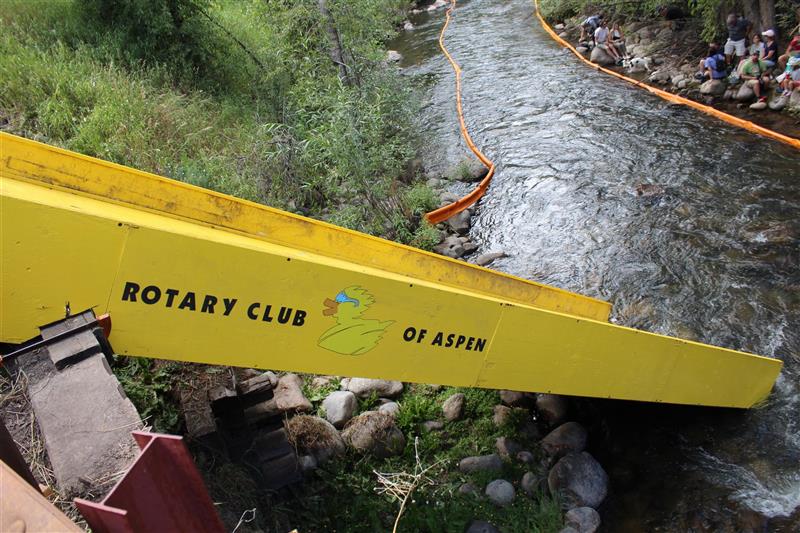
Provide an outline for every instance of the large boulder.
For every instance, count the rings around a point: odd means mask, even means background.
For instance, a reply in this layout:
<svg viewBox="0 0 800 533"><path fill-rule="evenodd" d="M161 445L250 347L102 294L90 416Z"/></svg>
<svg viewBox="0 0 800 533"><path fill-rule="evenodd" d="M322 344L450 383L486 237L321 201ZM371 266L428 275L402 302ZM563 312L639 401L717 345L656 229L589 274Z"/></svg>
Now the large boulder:
<svg viewBox="0 0 800 533"><path fill-rule="evenodd" d="M371 454L379 458L402 454L406 442L403 433L395 426L393 417L386 414L374 411L368 411L352 419L346 426L341 435L346 445L357 451Z"/></svg>
<svg viewBox="0 0 800 533"><path fill-rule="evenodd" d="M527 495L532 496L536 495L540 491L541 487L542 479L533 472L526 472L521 479L520 486Z"/></svg>
<svg viewBox="0 0 800 533"><path fill-rule="evenodd" d="M542 449L549 455L553 457L560 457L569 453L576 452L580 452L585 449L587 441L587 432L581 425L576 422L566 422L549 433L541 442Z"/></svg>
<svg viewBox="0 0 800 533"><path fill-rule="evenodd" d="M462 393L456 393L449 397L443 404L442 408L445 420L450 421L458 420L463 416L465 400L465 395Z"/></svg>
<svg viewBox="0 0 800 533"><path fill-rule="evenodd" d="M607 495L608 487L608 476L599 463L587 452L568 454L557 462L548 475L548 486L551 492L561 494L563 505L568 509L586 506L596 508L601 504Z"/></svg>
<svg viewBox="0 0 800 533"><path fill-rule="evenodd" d="M546 394L542 393L537 395L536 402L536 410L540 418L551 426L555 426L561 424L566 418L568 410L568 400L562 396L553 394Z"/></svg>
<svg viewBox="0 0 800 533"><path fill-rule="evenodd" d="M724 94L727 87L727 84L722 80L708 80L701 84L700 89L700 93L704 95L713 96L720 96Z"/></svg>
<svg viewBox="0 0 800 533"><path fill-rule="evenodd" d="M594 47L591 52L590 59L591 62L602 66L606 66L615 65L616 61L610 54L598 47Z"/></svg>
<svg viewBox="0 0 800 533"><path fill-rule="evenodd" d="M433 248L434 252L455 259L462 257L466 251L462 243L456 235L452 235L447 237L444 241Z"/></svg>
<svg viewBox="0 0 800 533"><path fill-rule="evenodd" d="M345 423L352 418L357 408L357 400L355 394L350 391L333 391L322 401L322 407L325 412L326 419L337 428L343 427Z"/></svg>
<svg viewBox="0 0 800 533"><path fill-rule="evenodd" d="M447 224L452 231L460 235L466 235L470 229L471 223L471 218L468 211L462 211L447 219ZM466 253L466 249L462 243L462 248Z"/></svg>
<svg viewBox="0 0 800 533"><path fill-rule="evenodd" d="M334 456L342 454L345 450L345 444L339 433L331 423L319 417L307 415L298 415L287 420L285 424L289 439L301 455L305 454L313 456L319 463L323 463Z"/></svg>
<svg viewBox="0 0 800 533"><path fill-rule="evenodd" d="M393 398L399 396L403 391L403 386L402 382L376 379L362 378L344 378L341 383L342 390L348 390L352 392L357 396L364 399L374 393L379 397Z"/></svg>
<svg viewBox="0 0 800 533"><path fill-rule="evenodd" d="M459 471L466 474L475 472L492 471L498 472L502 470L502 461L498 454L489 454L491 455L467 457L461 460L459 464Z"/></svg>
<svg viewBox="0 0 800 533"><path fill-rule="evenodd" d="M565 523L572 527L580 533L596 533L600 526L601 520L599 513L594 509L590 507L579 507L569 510L565 515Z"/></svg>
<svg viewBox="0 0 800 533"><path fill-rule="evenodd" d="M497 506L504 507L509 505L513 502L515 495L515 491L513 485L505 480L500 479L490 482L487 486L485 492L488 499Z"/></svg>
<svg viewBox="0 0 800 533"><path fill-rule="evenodd" d="M526 393L522 392L507 390L500 390L499 393L501 401L504 404L513 407L520 407L525 405L528 403L529 397Z"/></svg>
<svg viewBox="0 0 800 533"><path fill-rule="evenodd" d="M755 97L755 93L748 83L743 83L738 90L734 98L738 101L743 102L751 100Z"/></svg>

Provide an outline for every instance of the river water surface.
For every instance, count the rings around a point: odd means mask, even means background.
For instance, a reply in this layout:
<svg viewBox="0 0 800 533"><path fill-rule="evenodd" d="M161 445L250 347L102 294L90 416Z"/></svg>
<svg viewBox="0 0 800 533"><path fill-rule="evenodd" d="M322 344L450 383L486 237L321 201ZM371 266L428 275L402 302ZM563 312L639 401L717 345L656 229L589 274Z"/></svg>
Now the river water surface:
<svg viewBox="0 0 800 533"><path fill-rule="evenodd" d="M800 250L800 153L789 147L751 134L684 107L673 106L641 90L589 69L555 44L539 26L530 1L459 2L445 44L463 69L464 112L475 142L499 169L473 220L471 236L484 252L502 250L511 256L495 262L492 268L613 302L616 323L779 358L786 364L767 406L747 412L593 401L581 407L592 429L591 448L612 475L612 491L602 511L607 531L740 530L800 531ZM427 159L433 169L444 169L468 153L456 125L453 74L436 43L445 15L441 10L411 20L417 27L390 44L404 55L405 73L426 80L428 103L420 123L429 142ZM645 183L664 194L636 195Z"/></svg>

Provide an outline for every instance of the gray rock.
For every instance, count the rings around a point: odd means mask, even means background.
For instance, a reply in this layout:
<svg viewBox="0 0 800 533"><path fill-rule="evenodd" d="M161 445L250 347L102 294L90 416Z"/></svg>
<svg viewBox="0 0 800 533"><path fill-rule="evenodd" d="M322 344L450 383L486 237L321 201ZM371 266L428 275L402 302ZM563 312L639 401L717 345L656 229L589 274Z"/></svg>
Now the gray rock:
<svg viewBox="0 0 800 533"><path fill-rule="evenodd" d="M433 248L436 253L455 259L457 259L463 256L465 252L463 245L456 236L450 235L444 241Z"/></svg>
<svg viewBox="0 0 800 533"><path fill-rule="evenodd" d="M513 407L519 407L524 405L527 403L528 397L526 393L522 392L506 390L500 390L499 392L500 398L503 404Z"/></svg>
<svg viewBox="0 0 800 533"><path fill-rule="evenodd" d="M440 421L427 421L421 424L421 428L423 432L427 433L435 431L441 431L444 427L444 423Z"/></svg>
<svg viewBox="0 0 800 533"><path fill-rule="evenodd" d="M586 54L589 50L589 48L585 46L577 46L575 50L581 54Z"/></svg>
<svg viewBox="0 0 800 533"><path fill-rule="evenodd" d="M460 197L456 194L448 191L444 191L440 196L440 200L444 206L445 205L458 201Z"/></svg>
<svg viewBox="0 0 800 533"><path fill-rule="evenodd" d="M300 470L304 473L308 473L313 471L318 468L318 462L316 458L312 455L302 455L298 457L298 463Z"/></svg>
<svg viewBox="0 0 800 533"><path fill-rule="evenodd" d="M386 414L393 417L396 417L398 412L399 412L400 408L399 404L395 402L387 402L378 407L378 412Z"/></svg>
<svg viewBox="0 0 800 533"><path fill-rule="evenodd" d="M594 509L590 507L579 507L569 510L565 515L565 521L567 525L572 527L580 533L594 533L599 529L601 522L600 514Z"/></svg>
<svg viewBox="0 0 800 533"><path fill-rule="evenodd" d="M352 419L347 425L341 435L345 443L354 450L364 453L369 453L380 458L401 454L405 447L405 438L403 434L394 424L394 418L386 414L374 411L368 411Z"/></svg>
<svg viewBox="0 0 800 533"><path fill-rule="evenodd" d="M678 89L684 89L688 87L689 86L690 80L685 79L681 79L676 85Z"/></svg>
<svg viewBox="0 0 800 533"><path fill-rule="evenodd" d="M535 456L532 452L523 450L516 454L516 459L520 462L528 465L533 464L535 460Z"/></svg>
<svg viewBox="0 0 800 533"><path fill-rule="evenodd" d="M471 156L464 159L456 165L450 168L446 174L449 179L457 181L472 182L480 181L485 177L488 172L487 168L482 162Z"/></svg>
<svg viewBox="0 0 800 533"><path fill-rule="evenodd" d="M555 426L561 424L566 418L568 410L568 400L562 396L553 394L546 394L542 393L537 395L536 402L536 409L540 418L551 426Z"/></svg>
<svg viewBox="0 0 800 533"><path fill-rule="evenodd" d="M459 463L459 471L466 474L475 472L490 471L496 471L498 472L502 470L502 459L496 454L489 454L491 455L469 457L462 459Z"/></svg>
<svg viewBox="0 0 800 533"><path fill-rule="evenodd" d="M350 391L333 391L322 401L322 407L325 411L326 419L338 428L342 428L346 422L352 418L357 408L357 400L355 394Z"/></svg>
<svg viewBox="0 0 800 533"><path fill-rule="evenodd" d="M502 405L496 405L494 408L493 421L496 426L501 426L506 424L511 417L512 409L509 407Z"/></svg>
<svg viewBox="0 0 800 533"><path fill-rule="evenodd" d="M532 472L528 472L524 474L520 483L520 486L525 493L530 496L533 496L539 492L540 488L540 482L543 480L538 476Z"/></svg>
<svg viewBox="0 0 800 533"><path fill-rule="evenodd" d="M755 96L753 89L749 87L747 83L743 83L738 90L735 96L735 100L742 102L752 100Z"/></svg>
<svg viewBox="0 0 800 533"><path fill-rule="evenodd" d="M490 523L485 521L473 520L468 526L464 533L500 533L500 530Z"/></svg>
<svg viewBox="0 0 800 533"><path fill-rule="evenodd" d="M569 454L558 461L548 474L548 485L551 492L560 494L566 508L572 508L585 506L596 508L601 504L607 494L608 488L608 476L599 463L587 452Z"/></svg>
<svg viewBox="0 0 800 533"><path fill-rule="evenodd" d="M347 378L342 380L341 386L342 390L348 390L354 393L357 397L365 398L369 396L374 392L380 397L393 398L399 396L403 391L403 382L397 381L363 378Z"/></svg>
<svg viewBox="0 0 800 533"><path fill-rule="evenodd" d="M542 449L549 455L553 457L560 457L572 452L580 452L585 449L587 440L587 432L581 425L576 422L566 422L549 433L541 442Z"/></svg>
<svg viewBox="0 0 800 533"><path fill-rule="evenodd" d="M443 186L444 182L443 180L433 177L435 178L430 178L426 181L426 185L429 187L434 188L438 188L442 186Z"/></svg>
<svg viewBox="0 0 800 533"><path fill-rule="evenodd" d="M472 496L476 498L480 498L480 493L478 487L471 483L463 483L458 490L458 494L466 496Z"/></svg>
<svg viewBox="0 0 800 533"><path fill-rule="evenodd" d="M769 108L774 111L780 111L786 107L789 103L789 99L783 95L779 95L772 98L769 103Z"/></svg>
<svg viewBox="0 0 800 533"><path fill-rule="evenodd" d="M396 51L392 50L388 50L387 52L386 59L388 62L400 62L403 58L402 54Z"/></svg>
<svg viewBox="0 0 800 533"><path fill-rule="evenodd" d="M471 219L469 213L465 211L456 214L449 218L446 222L449 228L460 235L464 235L468 232L471 225ZM463 243L462 245L462 251L463 249Z"/></svg>
<svg viewBox="0 0 800 533"><path fill-rule="evenodd" d="M596 47L591 50L590 61L593 63L605 66L613 65L617 63L616 62L613 57L603 50L598 47Z"/></svg>
<svg viewBox="0 0 800 533"><path fill-rule="evenodd" d="M473 252L478 249L478 245L470 241L469 241L462 244L465 254L469 254Z"/></svg>
<svg viewBox="0 0 800 533"><path fill-rule="evenodd" d="M715 96L720 96L724 94L727 88L727 86L725 82L721 80L708 80L701 84L700 89L700 93L704 95Z"/></svg>
<svg viewBox="0 0 800 533"><path fill-rule="evenodd" d="M492 252L490 253L482 254L476 259L475 263L479 266L487 266L495 260L499 258L508 257L504 252Z"/></svg>
<svg viewBox="0 0 800 533"><path fill-rule="evenodd" d="M562 23L558 23L553 26L554 30L559 31L565 30L566 28L564 24Z"/></svg>
<svg viewBox="0 0 800 533"><path fill-rule="evenodd" d="M311 383L311 387L316 389L324 387L330 384L334 380L334 376L318 376L313 378ZM277 385L277 378L276 383Z"/></svg>
<svg viewBox="0 0 800 533"><path fill-rule="evenodd" d="M669 70L665 69L660 69L650 74L648 78L649 81L658 83L665 84L670 81L672 74Z"/></svg>
<svg viewBox="0 0 800 533"><path fill-rule="evenodd" d="M513 440L507 437L498 437L496 440L496 448L499 455L504 458L508 458L515 457L518 453L522 451L522 446Z"/></svg>
<svg viewBox="0 0 800 533"><path fill-rule="evenodd" d="M511 504L515 496L515 491L513 485L506 480L498 479L489 483L486 488L485 493L489 500L497 506L504 507Z"/></svg>
<svg viewBox="0 0 800 533"><path fill-rule="evenodd" d="M465 397L463 393L457 393L450 396L443 404L442 408L445 420L450 421L459 420L463 415L465 401Z"/></svg>
<svg viewBox="0 0 800 533"><path fill-rule="evenodd" d="M303 381L301 377L295 374L287 374L279 378L277 387L274 390L274 400L278 409L282 413L300 413L312 411L312 404L304 395L302 391Z"/></svg>
<svg viewBox="0 0 800 533"><path fill-rule="evenodd" d="M767 108L767 102L763 101L758 101L754 103L752 103L749 107L750 109L757 110L763 110Z"/></svg>
<svg viewBox="0 0 800 533"><path fill-rule="evenodd" d="M413 31L415 28L413 24L409 21L405 21L403 27L404 31Z"/></svg>
<svg viewBox="0 0 800 533"><path fill-rule="evenodd" d="M788 108L792 109L800 109L800 90L794 90L789 100Z"/></svg>

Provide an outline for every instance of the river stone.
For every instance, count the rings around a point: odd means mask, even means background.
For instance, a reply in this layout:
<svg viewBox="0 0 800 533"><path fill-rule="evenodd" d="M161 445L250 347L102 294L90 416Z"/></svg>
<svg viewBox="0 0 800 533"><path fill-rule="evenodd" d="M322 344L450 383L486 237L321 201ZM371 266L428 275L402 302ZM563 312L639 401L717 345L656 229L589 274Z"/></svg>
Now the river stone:
<svg viewBox="0 0 800 533"><path fill-rule="evenodd" d="M541 479L535 474L531 472L528 472L524 474L520 483L520 486L525 493L530 496L533 496L539 492L540 485Z"/></svg>
<svg viewBox="0 0 800 533"><path fill-rule="evenodd" d="M463 256L465 252L463 245L456 236L450 235L444 241L433 248L434 252L455 259L457 259Z"/></svg>
<svg viewBox="0 0 800 533"><path fill-rule="evenodd" d="M457 393L450 396L443 404L442 408L445 420L450 421L459 420L463 415L465 400L465 395L462 393Z"/></svg>
<svg viewBox="0 0 800 533"><path fill-rule="evenodd" d="M295 374L287 374L279 378L277 386L274 390L274 394L273 398L278 409L282 413L300 413L312 411L312 403L303 395L302 388L303 382L302 378Z"/></svg>
<svg viewBox="0 0 800 533"><path fill-rule="evenodd" d="M576 422L566 422L549 433L541 442L542 449L549 455L553 457L560 457L572 452L580 452L585 449L587 440L587 432L581 425Z"/></svg>
<svg viewBox="0 0 800 533"><path fill-rule="evenodd" d="M452 231L457 233L460 235L466 235L469 230L471 223L470 215L467 211L463 211L458 213L447 219L447 224ZM464 247L462 243L462 251Z"/></svg>
<svg viewBox="0 0 800 533"><path fill-rule="evenodd" d="M518 407L522 406L526 403L528 398L526 393L522 392L506 390L500 390L499 392L500 398L503 404L513 407Z"/></svg>
<svg viewBox="0 0 800 533"><path fill-rule="evenodd" d="M322 401L322 407L325 411L326 419L338 428L342 428L346 422L352 418L357 408L357 400L355 394L350 391L333 391Z"/></svg>
<svg viewBox="0 0 800 533"><path fill-rule="evenodd" d="M536 409L541 419L551 426L556 426L562 423L566 418L568 407L568 403L567 399L559 395L542 393L537 395L536 400Z"/></svg>
<svg viewBox="0 0 800 533"><path fill-rule="evenodd" d="M487 167L479 160L471 156L465 158L457 164L449 168L446 174L447 178L454 181L474 182L481 181L487 175L488 171Z"/></svg>
<svg viewBox="0 0 800 533"><path fill-rule="evenodd" d="M671 79L672 73L666 69L660 69L650 74L648 78L649 81L658 83L662 84L666 84Z"/></svg>
<svg viewBox="0 0 800 533"><path fill-rule="evenodd" d="M530 465L534 463L535 457L532 452L523 450L516 454L516 459L520 462L524 464Z"/></svg>
<svg viewBox="0 0 800 533"><path fill-rule="evenodd" d="M325 387L329 385L335 378L332 376L318 376L313 378L311 382L311 387L316 389Z"/></svg>
<svg viewBox="0 0 800 533"><path fill-rule="evenodd" d="M681 79L676 85L678 89L684 89L688 87L689 86L690 80L686 79Z"/></svg>
<svg viewBox="0 0 800 533"><path fill-rule="evenodd" d="M495 526L490 523L483 521L473 520L468 526L464 533L501 533Z"/></svg>
<svg viewBox="0 0 800 533"><path fill-rule="evenodd" d="M794 109L800 109L800 90L794 90L789 100L789 105L788 103L789 108Z"/></svg>
<svg viewBox="0 0 800 533"><path fill-rule="evenodd" d="M462 244L465 254L469 254L473 252L478 249L478 245L470 241L469 241Z"/></svg>
<svg viewBox="0 0 800 533"><path fill-rule="evenodd" d="M600 505L606 496L608 488L608 476L599 463L587 452L571 453L559 460L551 470L548 476L548 485L551 492L560 494L564 505L567 509L586 506L596 508Z"/></svg>
<svg viewBox="0 0 800 533"><path fill-rule="evenodd" d="M303 473L308 473L313 471L318 468L318 462L316 458L312 455L302 455L298 457L298 465L300 469Z"/></svg>
<svg viewBox="0 0 800 533"><path fill-rule="evenodd" d="M405 447L405 438L403 434L394 424L394 418L386 414L374 411L368 411L352 419L346 426L341 435L345 443L354 450L364 453L369 453L379 458L383 458L401 454Z"/></svg>
<svg viewBox="0 0 800 533"><path fill-rule="evenodd" d="M444 427L444 423L440 421L427 421L421 424L421 428L423 432L428 433L435 431L441 431Z"/></svg>
<svg viewBox="0 0 800 533"><path fill-rule="evenodd" d="M577 46L576 49L577 52L581 54L585 54L589 51L589 47L585 46Z"/></svg>
<svg viewBox="0 0 800 533"><path fill-rule="evenodd" d="M414 26L410 21L405 21L403 25L404 32L405 31L413 31L415 27Z"/></svg>
<svg viewBox="0 0 800 533"><path fill-rule="evenodd" d="M565 30L566 28L564 24L562 23L558 23L553 26L554 29L558 31Z"/></svg>
<svg viewBox="0 0 800 533"><path fill-rule="evenodd" d="M396 51L392 50L388 50L386 56L386 60L389 62L400 62L403 58L402 54Z"/></svg>
<svg viewBox="0 0 800 533"><path fill-rule="evenodd" d="M300 415L288 419L285 424L290 440L300 453L312 455L321 465L332 457L342 454L345 450L345 445L343 440L336 428L326 420L319 417L307 415Z"/></svg>
<svg viewBox="0 0 800 533"><path fill-rule="evenodd" d="M489 483L486 488L485 493L489 500L497 506L504 507L512 503L515 496L515 491L513 485L506 480L498 479Z"/></svg>
<svg viewBox="0 0 800 533"><path fill-rule="evenodd" d="M769 103L769 108L774 111L780 111L787 106L790 99L782 95L777 95L771 99Z"/></svg>
<svg viewBox="0 0 800 533"><path fill-rule="evenodd" d="M518 453L522 451L522 446L518 443L511 439L505 436L496 438L496 448L499 455L504 458L508 458L515 457Z"/></svg>
<svg viewBox="0 0 800 533"><path fill-rule="evenodd" d="M459 462L459 471L466 474L485 471L496 471L498 472L502 470L502 459L496 454L491 454L489 455L468 457L463 459Z"/></svg>
<svg viewBox="0 0 800 533"><path fill-rule="evenodd" d="M755 96L754 90L746 83L743 83L738 90L735 97L736 100L742 102L748 101L754 98Z"/></svg>
<svg viewBox="0 0 800 533"><path fill-rule="evenodd" d="M478 487L471 483L466 482L459 486L458 493L464 496L472 496L476 498L480 498L480 493Z"/></svg>
<svg viewBox="0 0 800 533"><path fill-rule="evenodd" d="M478 266L487 266L495 260L499 258L508 257L504 252L490 252L492 253L481 254L475 261Z"/></svg>
<svg viewBox="0 0 800 533"><path fill-rule="evenodd" d="M342 390L348 390L352 392L357 396L364 399L374 393L381 397L392 398L399 396L403 391L403 382L397 381L363 378L344 378L341 383Z"/></svg>
<svg viewBox="0 0 800 533"><path fill-rule="evenodd" d="M596 533L600 526L601 520L599 513L594 509L590 507L580 507L569 510L565 515L565 521L567 525L572 527L580 533Z"/></svg>
<svg viewBox="0 0 800 533"><path fill-rule="evenodd" d="M767 108L767 103L764 101L757 101L749 106L750 109L757 110L763 110Z"/></svg>
<svg viewBox="0 0 800 533"><path fill-rule="evenodd" d="M605 66L613 65L617 64L616 63L615 59L609 54L600 48L596 47L591 50L590 61L593 63Z"/></svg>
<svg viewBox="0 0 800 533"><path fill-rule="evenodd" d="M685 80L686 76L681 72L672 75L670 79L670 83L673 85L678 86L681 82Z"/></svg>
<svg viewBox="0 0 800 533"><path fill-rule="evenodd" d="M400 408L399 404L395 402L387 402L378 407L378 412L386 414L393 417L396 417L398 412L399 412Z"/></svg>
<svg viewBox="0 0 800 533"><path fill-rule="evenodd" d="M721 80L709 80L701 84L700 89L700 93L704 95L715 96L719 96L725 93L727 87L725 82Z"/></svg>

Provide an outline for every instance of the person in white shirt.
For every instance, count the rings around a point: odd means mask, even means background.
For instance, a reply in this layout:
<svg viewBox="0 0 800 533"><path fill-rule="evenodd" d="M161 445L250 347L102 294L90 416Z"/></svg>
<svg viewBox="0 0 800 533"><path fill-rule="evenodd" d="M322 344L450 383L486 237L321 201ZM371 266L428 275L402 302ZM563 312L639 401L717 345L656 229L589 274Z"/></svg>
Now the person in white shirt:
<svg viewBox="0 0 800 533"><path fill-rule="evenodd" d="M618 64L621 64L622 58L620 54L611 42L610 37L610 32L604 19L595 31L594 35L596 46L601 49L607 52L615 59Z"/></svg>

